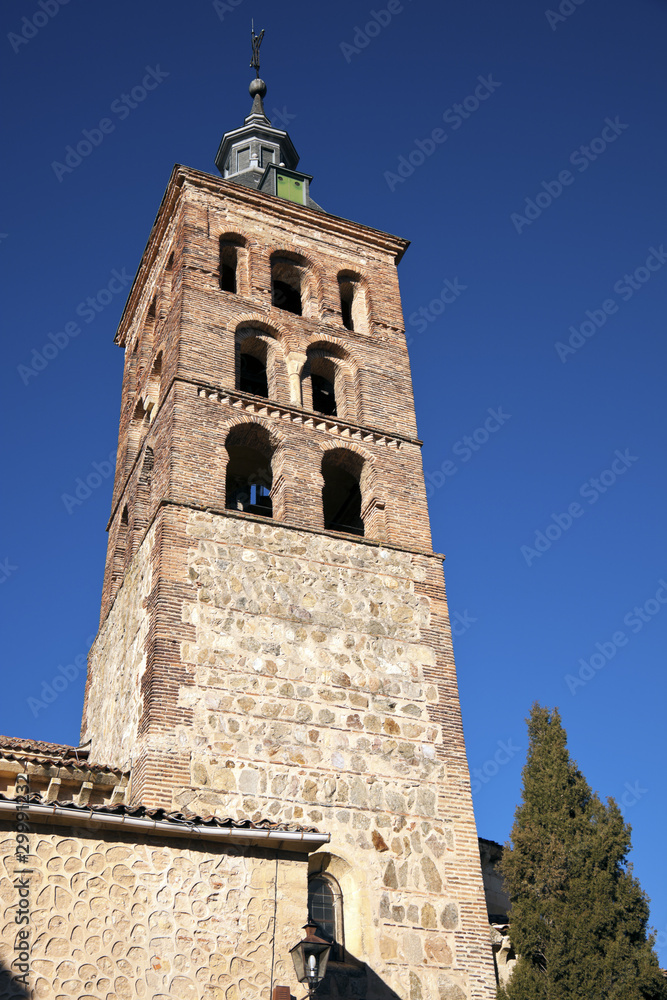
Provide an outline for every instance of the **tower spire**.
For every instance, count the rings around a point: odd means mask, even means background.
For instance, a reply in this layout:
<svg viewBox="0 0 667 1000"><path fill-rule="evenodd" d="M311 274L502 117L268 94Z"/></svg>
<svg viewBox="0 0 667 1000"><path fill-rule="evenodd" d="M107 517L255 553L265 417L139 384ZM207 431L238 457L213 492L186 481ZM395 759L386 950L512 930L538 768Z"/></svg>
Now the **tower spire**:
<svg viewBox="0 0 667 1000"><path fill-rule="evenodd" d="M250 114L245 120L246 124L256 121L261 121L266 124L270 125L270 121L264 112L263 99L267 91L266 83L260 77L260 48L265 32L263 28L259 35L255 35L253 19L251 31L252 56L250 66L256 70L256 79L251 82L249 89L250 94L253 99L253 103Z"/></svg>
<svg viewBox="0 0 667 1000"><path fill-rule="evenodd" d="M266 83L260 78L260 47L265 33L264 29L257 35L252 21L251 35L252 55L250 67L255 69L256 77L250 82L249 93L253 100L252 107L242 126L224 133L214 162L224 179L316 209L321 208L310 198L309 187L312 176L297 171L299 156L287 132L273 126L265 111L263 101L267 91Z"/></svg>

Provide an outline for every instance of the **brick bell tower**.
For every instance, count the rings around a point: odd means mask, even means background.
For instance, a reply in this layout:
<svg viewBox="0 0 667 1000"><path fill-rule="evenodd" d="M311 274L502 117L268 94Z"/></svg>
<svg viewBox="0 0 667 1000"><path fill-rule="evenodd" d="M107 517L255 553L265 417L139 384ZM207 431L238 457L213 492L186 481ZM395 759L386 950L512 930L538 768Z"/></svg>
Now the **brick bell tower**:
<svg viewBox="0 0 667 1000"><path fill-rule="evenodd" d="M172 173L118 329L116 341L125 351L119 442L99 632L91 651L81 741L91 741L90 758L130 771L131 803L190 812L309 825L331 834L331 843L310 857L309 907L321 933L334 942L330 968L346 970L357 984L349 995L407 1000L480 1000L496 994L440 554L433 553L396 268L408 241L326 213L310 198L310 176L297 170L298 156L287 133L272 126L263 109L266 85L258 78L251 83L252 109L242 126L224 134L215 161L222 178L177 165Z"/></svg>

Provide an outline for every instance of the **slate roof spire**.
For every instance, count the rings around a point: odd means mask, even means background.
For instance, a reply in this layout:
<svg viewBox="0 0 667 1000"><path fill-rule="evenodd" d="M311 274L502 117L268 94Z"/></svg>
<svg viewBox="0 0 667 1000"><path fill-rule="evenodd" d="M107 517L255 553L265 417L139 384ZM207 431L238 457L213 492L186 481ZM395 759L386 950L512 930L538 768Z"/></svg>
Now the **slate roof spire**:
<svg viewBox="0 0 667 1000"><path fill-rule="evenodd" d="M265 171L271 163L295 170L299 161L299 156L287 132L273 127L265 112L263 101L267 92L267 85L259 76L259 49L265 30L256 36L253 25L252 34L253 57L250 66L256 70L256 77L250 84L249 91L253 101L249 115L245 118L243 126L224 133L215 158L215 164L224 178L248 187L258 188Z"/></svg>

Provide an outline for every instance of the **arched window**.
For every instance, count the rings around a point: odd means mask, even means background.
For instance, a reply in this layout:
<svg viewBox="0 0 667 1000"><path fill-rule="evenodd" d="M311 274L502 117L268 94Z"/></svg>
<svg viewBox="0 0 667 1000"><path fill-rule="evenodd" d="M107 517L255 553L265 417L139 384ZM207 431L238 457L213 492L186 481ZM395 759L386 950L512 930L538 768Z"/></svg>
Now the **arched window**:
<svg viewBox="0 0 667 1000"><path fill-rule="evenodd" d="M352 307L354 295L354 284L349 281L340 281L339 285L340 289L341 309L342 320L343 324L348 330L353 331L354 327L352 312Z"/></svg>
<svg viewBox="0 0 667 1000"><path fill-rule="evenodd" d="M145 408L151 420L154 418L160 395L162 368L162 350L160 350L155 358L146 386L146 390L144 396L144 402Z"/></svg>
<svg viewBox="0 0 667 1000"><path fill-rule="evenodd" d="M152 447L147 447L144 456L141 471L136 490L133 512L133 530L132 551L135 552L142 540L143 534L148 523L151 501L151 492L154 463L154 453Z"/></svg>
<svg viewBox="0 0 667 1000"><path fill-rule="evenodd" d="M219 248L219 283L221 290L236 294L239 289L239 265L241 250L245 245L243 237L232 234L227 234L220 237Z"/></svg>
<svg viewBox="0 0 667 1000"><path fill-rule="evenodd" d="M360 483L364 462L360 456L348 449L333 449L326 452L322 461L322 473L324 481L323 492L323 507L324 525L326 529L364 536L364 523L361 516L362 498Z"/></svg>
<svg viewBox="0 0 667 1000"><path fill-rule="evenodd" d="M327 874L319 873L310 877L308 884L308 917L316 927L316 934L332 944L330 959L336 961L344 961L344 944L342 895L339 885L333 877Z"/></svg>
<svg viewBox="0 0 667 1000"><path fill-rule="evenodd" d="M127 505L125 505L122 510L118 526L112 566L112 593L115 595L123 578L126 556L129 528L129 518Z"/></svg>
<svg viewBox="0 0 667 1000"><path fill-rule="evenodd" d="M236 389L266 398L275 398L275 384L270 386L269 371L271 367L271 382L275 383L274 367L276 343L271 336L260 329L244 327L236 331L235 341L236 359Z"/></svg>
<svg viewBox="0 0 667 1000"><path fill-rule="evenodd" d="M324 415L336 416L337 412L335 392L335 374L333 379L328 378L324 375L312 371L311 376L313 410Z"/></svg>
<svg viewBox="0 0 667 1000"><path fill-rule="evenodd" d="M367 332L368 326L367 305L365 291L360 276L350 271L341 271L338 276L340 296L342 324L350 331Z"/></svg>
<svg viewBox="0 0 667 1000"><path fill-rule="evenodd" d="M312 403L313 410L324 415L333 416L339 415L339 403L337 389L337 382L339 390L341 379L335 361L319 352L315 353L308 352L308 361L304 374L310 381L310 394L304 391L304 403Z"/></svg>
<svg viewBox="0 0 667 1000"><path fill-rule="evenodd" d="M226 440L226 448L229 456L226 478L226 508L269 517L273 516L273 504L271 492L273 481L272 463L273 451L268 431L254 423L240 424L231 429Z"/></svg>
<svg viewBox="0 0 667 1000"><path fill-rule="evenodd" d="M301 391L304 408L313 410L327 416L335 416L353 422L357 419L357 401L355 369L347 352L338 344L322 341L318 341L309 345L306 352L307 358L301 372Z"/></svg>
<svg viewBox="0 0 667 1000"><path fill-rule="evenodd" d="M157 297L155 296L152 300L147 313L144 328L143 334L141 339L142 353L145 356L152 350L156 319L156 315Z"/></svg>
<svg viewBox="0 0 667 1000"><path fill-rule="evenodd" d="M166 317L171 307L174 253L172 252L167 261L160 285L159 304L159 314L161 322Z"/></svg>
<svg viewBox="0 0 667 1000"><path fill-rule="evenodd" d="M145 434L148 428L149 422L149 416L145 408L141 399L139 399L136 404L128 430L126 468L133 462Z"/></svg>
<svg viewBox="0 0 667 1000"><path fill-rule="evenodd" d="M304 267L286 258L274 255L271 261L271 279L272 305L300 316L303 312L304 277Z"/></svg>
<svg viewBox="0 0 667 1000"><path fill-rule="evenodd" d="M268 398L268 383L266 363L266 349L264 345L264 360L242 349L240 356L238 388L242 391Z"/></svg>

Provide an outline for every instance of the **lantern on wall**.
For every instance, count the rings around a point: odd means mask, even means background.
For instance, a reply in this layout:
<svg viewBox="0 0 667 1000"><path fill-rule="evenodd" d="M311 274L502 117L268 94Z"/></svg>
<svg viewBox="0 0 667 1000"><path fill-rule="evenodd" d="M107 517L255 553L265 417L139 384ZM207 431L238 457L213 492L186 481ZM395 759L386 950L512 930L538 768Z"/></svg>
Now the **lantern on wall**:
<svg viewBox="0 0 667 1000"><path fill-rule="evenodd" d="M324 977L331 949L331 944L315 934L316 926L312 923L307 923L304 928L306 932L306 937L290 950L294 964L296 975L299 982L306 984L311 994Z"/></svg>

